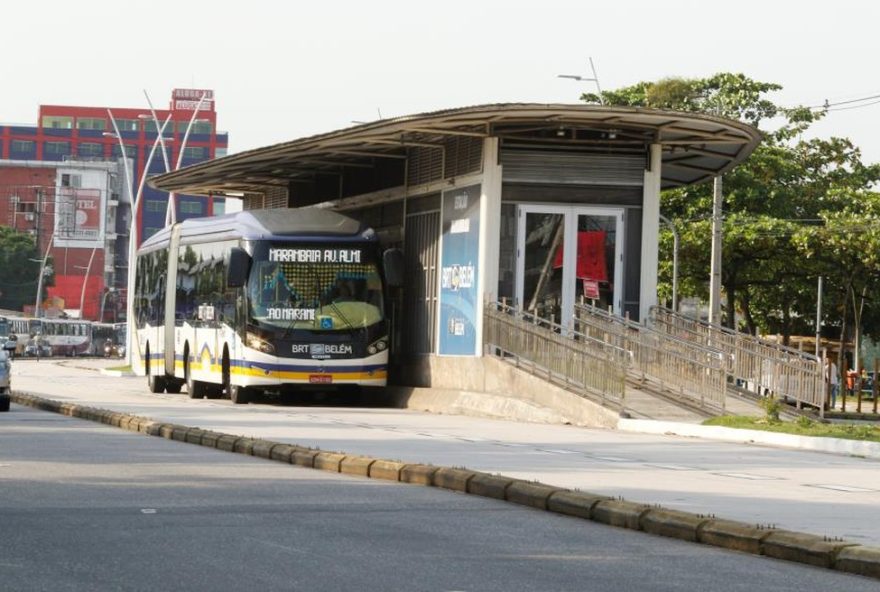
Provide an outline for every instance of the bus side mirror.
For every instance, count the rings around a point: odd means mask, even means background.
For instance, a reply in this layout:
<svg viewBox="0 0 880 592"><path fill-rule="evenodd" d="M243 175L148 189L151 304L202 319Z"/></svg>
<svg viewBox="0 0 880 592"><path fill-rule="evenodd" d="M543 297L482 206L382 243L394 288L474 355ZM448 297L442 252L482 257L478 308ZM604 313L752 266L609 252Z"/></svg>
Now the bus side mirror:
<svg viewBox="0 0 880 592"><path fill-rule="evenodd" d="M246 251L238 247L233 247L230 251L229 263L227 269L226 281L227 287L232 288L241 287L245 285L250 268L251 258Z"/></svg>
<svg viewBox="0 0 880 592"><path fill-rule="evenodd" d="M387 249L383 254L383 265L386 281L388 286L394 288L401 288L404 284L404 258L402 250L394 248L395 249Z"/></svg>

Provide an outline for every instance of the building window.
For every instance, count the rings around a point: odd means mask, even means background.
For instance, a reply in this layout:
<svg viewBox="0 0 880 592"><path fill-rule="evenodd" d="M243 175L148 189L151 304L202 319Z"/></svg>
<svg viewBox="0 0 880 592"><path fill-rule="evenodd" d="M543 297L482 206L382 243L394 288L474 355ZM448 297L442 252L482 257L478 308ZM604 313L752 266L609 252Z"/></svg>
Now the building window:
<svg viewBox="0 0 880 592"><path fill-rule="evenodd" d="M193 122L190 132L192 134L208 134L212 133L212 125L210 121L197 121L199 120ZM177 129L179 133L184 134L189 125L189 121L179 121L177 124Z"/></svg>
<svg viewBox="0 0 880 592"><path fill-rule="evenodd" d="M24 153L33 152L35 149L35 142L31 141L17 140L12 140L10 143L10 152L15 153Z"/></svg>
<svg viewBox="0 0 880 592"><path fill-rule="evenodd" d="M70 142L45 142L44 146L44 150L46 154L51 155L69 155L71 152L71 147Z"/></svg>
<svg viewBox="0 0 880 592"><path fill-rule="evenodd" d="M125 144L125 148L126 156L130 158L137 158L137 146ZM118 143L114 143L112 146L111 153L114 158L119 158L121 155L121 151L120 147Z"/></svg>
<svg viewBox="0 0 880 592"><path fill-rule="evenodd" d="M164 120L160 122L158 128L154 120L144 120L144 129L147 133L151 133L156 134L158 129L164 124ZM173 137L174 133L174 121L169 121L165 128L164 137Z"/></svg>
<svg viewBox="0 0 880 592"><path fill-rule="evenodd" d="M160 212L165 211L166 207L165 201L153 199L148 199L145 204L145 210L148 212Z"/></svg>
<svg viewBox="0 0 880 592"><path fill-rule="evenodd" d="M203 147L185 147L184 150L184 158L189 159L202 159L206 158L206 149Z"/></svg>
<svg viewBox="0 0 880 592"><path fill-rule="evenodd" d="M102 119L92 118L77 118L77 129L88 130L94 130L103 131L106 127L106 120Z"/></svg>
<svg viewBox="0 0 880 592"><path fill-rule="evenodd" d="M215 157L218 158L225 157L227 154L227 148L225 147L217 147L215 150Z"/></svg>
<svg viewBox="0 0 880 592"><path fill-rule="evenodd" d="M81 188L81 175L77 174L71 174L63 173L61 176L61 186L66 187Z"/></svg>
<svg viewBox="0 0 880 592"><path fill-rule="evenodd" d="M179 206L181 214L195 214L199 215L202 214L202 205L200 202L188 201L182 201Z"/></svg>
<svg viewBox="0 0 880 592"><path fill-rule="evenodd" d="M117 119L116 122L120 132L137 132L139 128L139 120L135 119Z"/></svg>
<svg viewBox="0 0 880 592"><path fill-rule="evenodd" d="M73 125L73 117L53 116L44 116L42 119L42 128L67 129L72 129Z"/></svg>
<svg viewBox="0 0 880 592"><path fill-rule="evenodd" d="M103 156L103 145L96 143L80 143L77 149L78 156L91 157L99 157Z"/></svg>

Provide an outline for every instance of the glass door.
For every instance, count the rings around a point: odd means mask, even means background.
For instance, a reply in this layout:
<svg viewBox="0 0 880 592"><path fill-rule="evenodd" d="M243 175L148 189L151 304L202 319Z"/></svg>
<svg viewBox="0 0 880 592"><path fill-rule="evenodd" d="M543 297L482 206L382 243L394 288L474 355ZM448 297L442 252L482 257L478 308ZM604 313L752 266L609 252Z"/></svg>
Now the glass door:
<svg viewBox="0 0 880 592"><path fill-rule="evenodd" d="M525 311L566 326L574 314L574 304L583 299L619 314L621 306L622 264L622 209L575 206L555 206L519 205L518 209L517 280L517 302Z"/></svg>

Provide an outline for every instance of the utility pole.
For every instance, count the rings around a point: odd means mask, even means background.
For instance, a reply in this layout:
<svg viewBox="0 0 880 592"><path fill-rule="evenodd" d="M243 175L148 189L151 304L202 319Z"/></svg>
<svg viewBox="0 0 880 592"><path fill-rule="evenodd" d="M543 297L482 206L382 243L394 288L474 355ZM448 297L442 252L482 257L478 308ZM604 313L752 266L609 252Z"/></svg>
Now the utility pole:
<svg viewBox="0 0 880 592"><path fill-rule="evenodd" d="M710 289L710 314L709 321L713 324L721 325L721 285L722 273L721 269L722 263L722 179L720 175L714 178L714 191L712 225L711 262ZM732 315L734 311L727 311Z"/></svg>

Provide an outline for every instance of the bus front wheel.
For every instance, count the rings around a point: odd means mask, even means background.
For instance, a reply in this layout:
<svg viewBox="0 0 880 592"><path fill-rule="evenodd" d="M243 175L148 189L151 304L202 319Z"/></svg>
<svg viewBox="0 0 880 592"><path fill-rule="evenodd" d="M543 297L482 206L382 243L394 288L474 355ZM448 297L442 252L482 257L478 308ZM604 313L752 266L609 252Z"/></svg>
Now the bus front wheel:
<svg viewBox="0 0 880 592"><path fill-rule="evenodd" d="M250 391L247 387L231 384L231 365L229 359L229 355L227 349L224 352L222 367L222 390L234 404L247 404L250 400Z"/></svg>
<svg viewBox="0 0 880 592"><path fill-rule="evenodd" d="M151 393L157 394L163 392L165 388L165 378L151 374L151 362L149 345L147 345L145 356L145 368L147 376L148 387Z"/></svg>
<svg viewBox="0 0 880 592"><path fill-rule="evenodd" d="M206 394L206 387L205 383L192 379L189 357L188 352L185 356L185 380L188 394L190 399L202 399Z"/></svg>

